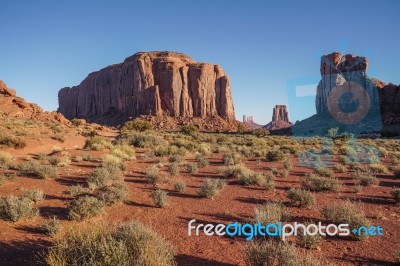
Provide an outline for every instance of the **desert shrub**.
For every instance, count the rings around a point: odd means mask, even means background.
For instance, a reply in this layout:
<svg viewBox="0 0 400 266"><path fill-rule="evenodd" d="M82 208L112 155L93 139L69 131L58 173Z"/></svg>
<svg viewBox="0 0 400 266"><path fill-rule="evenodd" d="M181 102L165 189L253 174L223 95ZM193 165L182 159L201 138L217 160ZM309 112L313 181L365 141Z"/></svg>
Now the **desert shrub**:
<svg viewBox="0 0 400 266"><path fill-rule="evenodd" d="M166 206L168 200L168 196L166 191L159 189L155 189L157 190L153 190L151 194L151 198L153 202L154 205L159 208L162 208Z"/></svg>
<svg viewBox="0 0 400 266"><path fill-rule="evenodd" d="M153 125L149 122L138 118L133 119L133 120L126 122L122 128L122 131L128 131L135 130L133 131L143 132L148 131L153 129Z"/></svg>
<svg viewBox="0 0 400 266"><path fill-rule="evenodd" d="M74 157L76 158L74 159L76 163L77 162L82 162L83 161L83 157L79 155Z"/></svg>
<svg viewBox="0 0 400 266"><path fill-rule="evenodd" d="M92 156L89 154L86 153L82 154L82 160L85 161L89 161L93 160Z"/></svg>
<svg viewBox="0 0 400 266"><path fill-rule="evenodd" d="M1 134L0 132L0 146L12 147L16 149L21 149L25 147L27 143L26 142L24 139L11 135L2 132Z"/></svg>
<svg viewBox="0 0 400 266"><path fill-rule="evenodd" d="M73 197L77 197L85 194L88 193L88 190L82 186L80 185L74 185L76 186L72 186L68 188L68 194L72 196Z"/></svg>
<svg viewBox="0 0 400 266"><path fill-rule="evenodd" d="M156 185L158 183L159 179L159 168L155 164L148 167L145 174L147 179L148 179L148 182L154 185Z"/></svg>
<svg viewBox="0 0 400 266"><path fill-rule="evenodd" d="M226 165L233 165L238 164L244 161L243 160L243 159L239 153L228 153L223 155L223 163Z"/></svg>
<svg viewBox="0 0 400 266"><path fill-rule="evenodd" d="M178 181L174 183L174 187L175 191L182 193L186 188L186 184L182 181Z"/></svg>
<svg viewBox="0 0 400 266"><path fill-rule="evenodd" d="M353 173L352 174L352 178L358 179L361 186L371 186L378 185L379 183L379 181L373 173L369 171L359 170Z"/></svg>
<svg viewBox="0 0 400 266"><path fill-rule="evenodd" d="M343 224L341 223L349 224L349 228L358 228L362 226L366 226L369 227L370 223L361 209L357 204L353 203L347 200L342 203L332 205L323 207L321 211L322 215L327 219L337 224ZM362 231L360 236L356 236L356 238L361 239L365 237L365 232Z"/></svg>
<svg viewBox="0 0 400 266"><path fill-rule="evenodd" d="M352 157L356 155L357 153L355 149L353 147L344 145L340 147L339 146L338 153L338 154L343 155L351 156Z"/></svg>
<svg viewBox="0 0 400 266"><path fill-rule="evenodd" d="M395 188L391 190L391 194L394 199L397 203L400 203L400 190L399 188Z"/></svg>
<svg viewBox="0 0 400 266"><path fill-rule="evenodd" d="M33 201L25 197L8 196L10 197L0 197L0 219L7 220L15 222L21 219L26 219L34 217L38 214L38 209L33 206Z"/></svg>
<svg viewBox="0 0 400 266"><path fill-rule="evenodd" d="M252 134L260 138L263 137L265 137L269 135L269 131L268 131L264 129L254 129L252 132Z"/></svg>
<svg viewBox="0 0 400 266"><path fill-rule="evenodd" d="M192 136L198 133L198 128L193 125L189 124L190 125L185 125L181 127L181 132L184 134L188 135L192 135Z"/></svg>
<svg viewBox="0 0 400 266"><path fill-rule="evenodd" d="M135 159L135 149L130 146L126 144L118 144L112 149L111 154L112 155L117 157L125 161L127 161Z"/></svg>
<svg viewBox="0 0 400 266"><path fill-rule="evenodd" d="M103 137L97 136L87 139L84 148L87 149L94 150L98 151L107 149L111 149L113 146L110 140Z"/></svg>
<svg viewBox="0 0 400 266"><path fill-rule="evenodd" d="M38 163L34 162L28 162L18 166L18 169L22 175L31 176L38 178L44 179L51 178L58 178L57 167L49 165L42 165Z"/></svg>
<svg viewBox="0 0 400 266"><path fill-rule="evenodd" d="M336 164L334 168L337 172L341 173L345 173L347 170L347 169L344 165L338 164L337 165Z"/></svg>
<svg viewBox="0 0 400 266"><path fill-rule="evenodd" d="M32 189L34 190L29 190L25 193L24 193L23 197L24 197L30 200L35 203L37 203L43 200L44 200L45 196L44 192L42 190L38 189Z"/></svg>
<svg viewBox="0 0 400 266"><path fill-rule="evenodd" d="M61 156L50 157L48 160L50 164L54 166L63 167L67 166L71 164L71 160L69 155L67 154L65 154Z"/></svg>
<svg viewBox="0 0 400 266"><path fill-rule="evenodd" d="M130 133L127 137L127 142L135 147L146 148L153 148L159 145L164 145L167 143L160 136L148 133L134 132L135 133Z"/></svg>
<svg viewBox="0 0 400 266"><path fill-rule="evenodd" d="M87 181L89 188L93 190L105 187L111 184L113 181L121 179L121 173L119 168L115 167L109 165L109 166L105 167L105 166L94 169L89 176Z"/></svg>
<svg viewBox="0 0 400 266"><path fill-rule="evenodd" d="M8 169L9 168L14 164L14 159L12 155L8 153L0 151L0 168Z"/></svg>
<svg viewBox="0 0 400 266"><path fill-rule="evenodd" d="M174 162L177 163L182 163L183 161L184 160L182 155L176 154L169 157L169 162L174 163Z"/></svg>
<svg viewBox="0 0 400 266"><path fill-rule="evenodd" d="M83 196L85 197L80 197L71 201L69 204L69 217L74 220L82 220L84 219L93 217L98 215L103 212L104 204L103 202L99 200L95 197L89 196Z"/></svg>
<svg viewBox="0 0 400 266"><path fill-rule="evenodd" d="M61 227L60 224L59 220L54 216L53 217L49 219L40 225L40 228L43 233L47 235L52 236L56 235L60 230Z"/></svg>
<svg viewBox="0 0 400 266"><path fill-rule="evenodd" d="M320 234L318 233L314 235L310 235L302 233L300 233L299 236L299 242L298 242L301 247L308 249L314 249L318 248L322 240L322 238ZM303 231L302 229L301 231Z"/></svg>
<svg viewBox="0 0 400 266"><path fill-rule="evenodd" d="M187 171L192 174L194 174L198 172L198 167L196 163L187 163L186 166Z"/></svg>
<svg viewBox="0 0 400 266"><path fill-rule="evenodd" d="M103 167L110 168L117 168L121 170L124 170L125 168L124 160L119 157L112 154L108 154L104 156L103 155L101 164Z"/></svg>
<svg viewBox="0 0 400 266"><path fill-rule="evenodd" d="M101 188L97 196L97 198L101 201L106 205L110 205L115 204L121 202L125 200L128 194L128 189L124 183L122 182L117 182L109 186Z"/></svg>
<svg viewBox="0 0 400 266"><path fill-rule="evenodd" d="M282 151L278 150L270 150L272 151L268 151L266 155L266 159L269 161L279 161L284 159L285 158L285 154Z"/></svg>
<svg viewBox="0 0 400 266"><path fill-rule="evenodd" d="M395 261L396 265L400 265L400 249L397 249L395 253Z"/></svg>
<svg viewBox="0 0 400 266"><path fill-rule="evenodd" d="M77 229L70 230L65 236L56 240L45 256L45 263L51 266L68 265L119 265L123 266L136 265L175 265L174 257L175 253L172 245L167 242L153 231L136 222L126 223L119 226L92 225Z"/></svg>
<svg viewBox="0 0 400 266"><path fill-rule="evenodd" d="M203 184L198 192L198 194L200 197L209 198L214 198L219 192L221 190L226 186L226 184L223 180L219 179L210 179L208 178L204 180Z"/></svg>
<svg viewBox="0 0 400 266"><path fill-rule="evenodd" d="M266 241L251 241L245 245L245 257L246 265L251 266L264 266L268 265L287 266L326 266L331 265L323 261L315 258L310 255L302 256L300 251L292 244L285 242L281 242L270 240Z"/></svg>
<svg viewBox="0 0 400 266"><path fill-rule="evenodd" d="M375 164L370 164L368 167L371 172L379 174L379 173L383 174L388 173L388 170L386 166L382 164L378 163L373 163Z"/></svg>
<svg viewBox="0 0 400 266"><path fill-rule="evenodd" d="M71 122L73 126L78 127L86 124L86 123L85 119L82 119L74 118L69 121Z"/></svg>
<svg viewBox="0 0 400 266"><path fill-rule="evenodd" d="M289 175L289 171L286 169L280 169L277 173L280 177L285 178Z"/></svg>
<svg viewBox="0 0 400 266"><path fill-rule="evenodd" d="M293 205L297 204L302 207L308 207L308 208L316 204L316 199L314 195L310 192L306 190L302 189L291 188L288 192L287 195Z"/></svg>
<svg viewBox="0 0 400 266"><path fill-rule="evenodd" d="M171 163L168 167L168 170L171 175L173 176L179 174L180 170L179 168L179 164L177 162L173 162L175 163Z"/></svg>
<svg viewBox="0 0 400 266"><path fill-rule="evenodd" d="M201 168L207 167L209 164L209 163L208 159L204 156L200 154L198 154L196 155L196 159L198 162L198 166Z"/></svg>
<svg viewBox="0 0 400 266"><path fill-rule="evenodd" d="M285 159L284 164L284 169L288 170L289 171L293 168L292 161L291 163L290 157L289 157Z"/></svg>
<svg viewBox="0 0 400 266"><path fill-rule="evenodd" d="M325 168L315 168L314 171L314 173L320 176L325 177L333 177L333 173L332 170Z"/></svg>
<svg viewBox="0 0 400 266"><path fill-rule="evenodd" d="M315 174L309 174L303 179L302 184L305 189L308 189L314 191L337 191L341 188L341 183L338 179L334 178L325 177L319 176Z"/></svg>
<svg viewBox="0 0 400 266"><path fill-rule="evenodd" d="M260 222L263 224L278 224L278 222L287 220L289 218L289 214L285 207L280 203L277 203L269 202L267 203L256 207L254 211L255 212L254 221L256 222Z"/></svg>

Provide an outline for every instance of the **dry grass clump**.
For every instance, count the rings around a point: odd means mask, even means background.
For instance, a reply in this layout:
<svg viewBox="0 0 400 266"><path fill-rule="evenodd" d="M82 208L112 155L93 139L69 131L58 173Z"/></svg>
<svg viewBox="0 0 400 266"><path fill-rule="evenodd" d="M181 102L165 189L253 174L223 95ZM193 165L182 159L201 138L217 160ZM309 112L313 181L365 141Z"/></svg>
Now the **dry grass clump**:
<svg viewBox="0 0 400 266"><path fill-rule="evenodd" d="M314 171L314 173L322 177L329 177L329 178L333 177L334 172L333 174L332 170L325 168L315 168Z"/></svg>
<svg viewBox="0 0 400 266"><path fill-rule="evenodd" d="M126 186L123 182L116 182L112 184L101 188L98 193L97 198L101 201L106 205L111 205L124 201L128 194L128 189Z"/></svg>
<svg viewBox="0 0 400 266"><path fill-rule="evenodd" d="M332 191L334 192L339 191L340 187L341 189L342 184L338 179L331 177L325 177L314 174L308 174L302 181L303 188L314 191Z"/></svg>
<svg viewBox="0 0 400 266"><path fill-rule="evenodd" d="M168 171L170 174L170 175L174 176L179 174L180 172L179 164L178 162L175 162L171 163L168 167Z"/></svg>
<svg viewBox="0 0 400 266"><path fill-rule="evenodd" d="M84 148L87 149L94 150L98 151L108 149L112 149L113 147L113 146L110 140L103 137L97 136L96 136L89 139L87 139Z"/></svg>
<svg viewBox="0 0 400 266"><path fill-rule="evenodd" d="M60 222L54 215L53 217L49 219L40 225L40 228L43 233L50 236L54 236L57 235L60 230L61 226L60 227Z"/></svg>
<svg viewBox="0 0 400 266"><path fill-rule="evenodd" d="M122 160L127 161L136 159L135 154L135 149L132 147L126 144L117 144L111 151L111 155L112 155L121 159Z"/></svg>
<svg viewBox="0 0 400 266"><path fill-rule="evenodd" d="M20 149L24 148L27 144L25 140L19 137L14 136L7 133L1 132L0 135L0 146L2 146L11 147L16 149Z"/></svg>
<svg viewBox="0 0 400 266"><path fill-rule="evenodd" d="M314 194L306 190L302 189L291 188L288 192L287 195L293 205L300 205L298 206L309 208L316 204L316 199Z"/></svg>
<svg viewBox="0 0 400 266"><path fill-rule="evenodd" d="M151 194L151 198L153 202L154 205L159 208L164 208L167 204L168 198L168 194L165 190L157 189L155 190L153 190Z"/></svg>
<svg viewBox="0 0 400 266"><path fill-rule="evenodd" d="M199 168L203 168L208 166L209 165L209 161L208 161L207 157L206 157L200 153L196 153L195 158L197 160Z"/></svg>
<svg viewBox="0 0 400 266"><path fill-rule="evenodd" d="M243 162L243 158L242 157L239 153L233 152L234 153L230 152L223 155L223 159L222 159L224 164L227 165L235 165L239 164Z"/></svg>
<svg viewBox="0 0 400 266"><path fill-rule="evenodd" d="M80 197L71 201L69 204L69 215L70 219L75 220L82 220L96 216L102 213L104 209L104 203L95 197L91 196L83 196L85 197Z"/></svg>
<svg viewBox="0 0 400 266"><path fill-rule="evenodd" d="M157 165L155 164L152 165L147 168L147 169L145 174L148 181L150 183L154 185L156 185L159 181L159 169Z"/></svg>
<svg viewBox="0 0 400 266"><path fill-rule="evenodd" d="M358 179L359 181L359 185L364 186L374 186L379 185L379 181L376 177L371 171L367 170L359 170L352 173L352 178Z"/></svg>
<svg viewBox="0 0 400 266"><path fill-rule="evenodd" d="M96 168L96 169L92 171L88 178L87 182L90 189L93 190L102 188L109 185L115 181L120 181L121 179L121 172L119 168L118 167L110 166L104 166L102 167Z"/></svg>
<svg viewBox="0 0 400 266"><path fill-rule="evenodd" d="M260 222L263 224L278 224L278 222L282 221L286 221L289 217L290 216L288 211L281 203L269 202L267 203L256 207L254 211L255 211L254 221L256 222Z"/></svg>
<svg viewBox="0 0 400 266"><path fill-rule="evenodd" d="M400 188L394 188L391 190L391 194L393 198L396 202L397 203L399 204L400 202Z"/></svg>
<svg viewBox="0 0 400 266"><path fill-rule="evenodd" d="M285 153L280 150L272 150L267 152L266 157L267 161L279 161L284 159L285 157Z"/></svg>
<svg viewBox="0 0 400 266"><path fill-rule="evenodd" d="M380 163L373 163L375 164L370 164L368 167L371 172L377 174L385 174L389 172L388 168L384 165Z"/></svg>
<svg viewBox="0 0 400 266"><path fill-rule="evenodd" d="M82 195L86 194L90 191L86 188L85 188L81 185L77 185L69 187L67 193L73 197L78 197Z"/></svg>
<svg viewBox="0 0 400 266"><path fill-rule="evenodd" d="M143 132L148 131L153 129L153 125L149 122L141 119L140 118L136 118L132 120L125 123L121 130L124 131L134 131Z"/></svg>
<svg viewBox="0 0 400 266"><path fill-rule="evenodd" d="M49 165L43 165L36 162L30 162L24 163L20 165L17 167L21 174L21 175L32 176L38 178L44 179L51 178L57 178L58 174L57 167Z"/></svg>
<svg viewBox="0 0 400 266"><path fill-rule="evenodd" d="M68 153L64 153L62 156L58 156L52 157L49 158L48 161L51 165L59 167L64 167L70 165L71 163L70 155Z"/></svg>
<svg viewBox="0 0 400 266"><path fill-rule="evenodd" d="M132 222L118 226L98 225L92 225L81 228L75 228L71 230L65 235L57 239L44 257L45 263L51 266L72 265L119 265L123 266L138 265L158 265L162 266L175 265L174 257L175 255L174 248L160 236L150 229L137 222Z"/></svg>
<svg viewBox="0 0 400 266"><path fill-rule="evenodd" d="M33 206L34 202L30 199L24 196L20 197L12 196L6 197L0 197L0 219L7 220L15 222L21 219L27 219L31 218L35 216L39 213L39 210Z"/></svg>
<svg viewBox="0 0 400 266"><path fill-rule="evenodd" d="M174 190L181 193L185 191L186 187L186 186L185 182L180 180L180 181L175 182L174 185Z"/></svg>
<svg viewBox="0 0 400 266"><path fill-rule="evenodd" d="M324 217L334 223L339 224L349 224L350 230L355 228L357 229L361 226L369 226L370 224L369 220L368 220L358 204L353 203L347 200L342 203L335 204L330 206L326 206L322 208L321 212ZM366 237L364 233L366 232L362 231L360 236L354 236L360 240Z"/></svg>
<svg viewBox="0 0 400 266"><path fill-rule="evenodd" d="M137 132L133 132L126 136L125 137L127 141L129 144L135 146L133 147L146 148L153 148L159 145L165 145L166 143L163 139L163 138L157 135L148 133Z"/></svg>
<svg viewBox="0 0 400 266"><path fill-rule="evenodd" d="M8 169L14 165L14 159L12 155L8 153L0 151L0 168L7 169Z"/></svg>
<svg viewBox="0 0 400 266"><path fill-rule="evenodd" d="M201 197L208 198L212 199L213 198L226 186L226 182L220 179L210 179L208 178L204 180L203 184L198 192L198 195Z"/></svg>
<svg viewBox="0 0 400 266"><path fill-rule="evenodd" d="M198 172L198 168L197 163L187 163L186 165L186 169L189 173L194 174L196 174Z"/></svg>
<svg viewBox="0 0 400 266"><path fill-rule="evenodd" d="M267 189L273 189L274 187L275 176L272 174L265 174L254 171L248 168L243 165L232 165L234 166L229 166L221 170L223 172L225 177L228 178L233 177L238 178L240 184L247 186L254 185L261 186Z"/></svg>
<svg viewBox="0 0 400 266"><path fill-rule="evenodd" d="M37 203L43 200L44 200L45 196L44 192L42 190L38 189L31 189L33 190L28 190L28 191L24 193L23 197L24 197L30 200L35 203Z"/></svg>
<svg viewBox="0 0 400 266"><path fill-rule="evenodd" d="M340 173L345 173L347 170L346 166L339 164L338 164L334 166L334 170Z"/></svg>

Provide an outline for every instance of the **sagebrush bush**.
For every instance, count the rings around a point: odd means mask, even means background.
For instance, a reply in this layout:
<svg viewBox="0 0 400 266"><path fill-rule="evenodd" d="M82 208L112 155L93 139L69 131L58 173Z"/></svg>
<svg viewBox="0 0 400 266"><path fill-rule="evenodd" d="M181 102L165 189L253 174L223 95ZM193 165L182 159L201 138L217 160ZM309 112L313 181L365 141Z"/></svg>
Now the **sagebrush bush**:
<svg viewBox="0 0 400 266"><path fill-rule="evenodd" d="M96 197L89 196L85 196L72 200L69 204L69 217L74 220L82 220L84 219L93 217L98 215L103 212L104 207L104 203L96 198Z"/></svg>
<svg viewBox="0 0 400 266"><path fill-rule="evenodd" d="M168 198L168 194L166 191L159 189L155 189L157 190L153 190L151 194L151 198L153 202L153 203L156 207L161 208L165 207L167 204Z"/></svg>
<svg viewBox="0 0 400 266"><path fill-rule="evenodd" d="M85 161L89 161L93 160L92 156L90 154L86 153L85 153L83 154L82 155L82 160Z"/></svg>
<svg viewBox="0 0 400 266"><path fill-rule="evenodd" d="M135 149L132 147L126 144L117 144L111 151L111 155L115 156L125 161L133 160L136 159L135 156Z"/></svg>
<svg viewBox="0 0 400 266"><path fill-rule="evenodd" d="M299 245L304 248L309 249L314 249L318 248L322 240L322 238L320 234L318 233L314 235L310 235L301 233L299 235Z"/></svg>
<svg viewBox="0 0 400 266"><path fill-rule="evenodd" d="M321 211L322 215L327 219L337 224L343 224L341 223L349 224L349 228L358 228L361 226L369 226L370 224L369 220L366 217L364 213L358 204L353 203L348 200L344 201L344 202L328 206L323 207ZM362 231L360 236L356 236L357 239L362 239L365 237L365 233L366 232Z"/></svg>
<svg viewBox="0 0 400 266"><path fill-rule="evenodd" d="M22 164L18 166L18 169L22 175L31 176L38 178L44 179L51 178L57 178L58 174L57 167L49 165L42 165L36 162L28 162Z"/></svg>
<svg viewBox="0 0 400 266"><path fill-rule="evenodd" d="M179 163L175 162L171 163L168 167L168 170L171 175L174 176L180 173Z"/></svg>
<svg viewBox="0 0 400 266"><path fill-rule="evenodd" d="M158 166L154 164L148 167L145 174L148 181L150 183L154 185L156 185L159 181L159 170Z"/></svg>
<svg viewBox="0 0 400 266"><path fill-rule="evenodd" d="M92 171L88 178L87 182L90 189L93 190L105 187L109 185L114 181L122 179L121 178L121 172L119 168L109 164L110 165L99 167Z"/></svg>
<svg viewBox="0 0 400 266"><path fill-rule="evenodd" d="M181 132L184 134L188 135L192 135L192 136L198 133L199 132L198 128L191 124L187 125L185 125L181 127Z"/></svg>
<svg viewBox="0 0 400 266"><path fill-rule="evenodd" d="M295 205L297 204L302 207L307 207L307 208L311 207L316 204L316 199L313 193L310 192L306 190L302 189L291 188L288 192L287 195L293 205Z"/></svg>
<svg viewBox="0 0 400 266"><path fill-rule="evenodd" d="M285 159L284 164L284 169L288 170L289 172L293 167L290 157L289 157Z"/></svg>
<svg viewBox="0 0 400 266"><path fill-rule="evenodd" d="M240 163L244 161L243 160L242 156L238 153L234 153L230 152L231 153L224 154L222 159L224 164L227 165L235 165Z"/></svg>
<svg viewBox="0 0 400 266"><path fill-rule="evenodd" d="M144 148L153 148L159 145L163 145L167 144L163 139L163 138L157 135L153 134L137 132L133 132L126 136L127 140L127 142L135 147Z"/></svg>
<svg viewBox="0 0 400 266"><path fill-rule="evenodd" d="M113 147L113 146L110 140L103 137L97 136L96 136L89 139L87 139L84 148L87 149L94 150L98 151L108 149L112 149Z"/></svg>
<svg viewBox="0 0 400 266"><path fill-rule="evenodd" d="M50 157L48 160L50 164L54 166L63 167L67 166L71 164L71 160L69 155L67 154L65 154L61 156Z"/></svg>
<svg viewBox="0 0 400 266"><path fill-rule="evenodd" d="M268 151L266 155L266 159L269 161L279 161L284 159L285 158L285 154L280 150L270 150L272 151Z"/></svg>
<svg viewBox="0 0 400 266"><path fill-rule="evenodd" d="M198 167L196 163L187 163L186 166L187 171L192 174L194 174L198 172Z"/></svg>
<svg viewBox="0 0 400 266"><path fill-rule="evenodd" d="M400 188L395 188L391 190L391 194L393 198L396 202L396 203L400 203Z"/></svg>
<svg viewBox="0 0 400 266"><path fill-rule="evenodd" d="M45 263L51 266L70 265L117 265L124 266L137 265L160 266L175 265L174 257L175 253L173 246L153 231L139 223L134 222L117 226L99 225L92 225L81 228L73 228L63 237L58 238L45 256Z"/></svg>
<svg viewBox="0 0 400 266"><path fill-rule="evenodd" d="M304 188L309 190L316 191L338 191L341 187L341 183L338 179L331 177L324 177L314 174L309 174L302 179L302 184Z"/></svg>
<svg viewBox="0 0 400 266"><path fill-rule="evenodd" d="M226 186L226 182L220 179L210 179L208 178L203 181L203 185L201 186L199 192L198 190L198 194L200 197L209 198L213 198Z"/></svg>
<svg viewBox="0 0 400 266"><path fill-rule="evenodd" d="M325 168L315 168L314 171L314 173L320 176L325 177L333 177L334 172L333 174L332 170Z"/></svg>
<svg viewBox="0 0 400 266"><path fill-rule="evenodd" d="M67 192L69 192L67 193L73 197L77 197L85 194L88 193L88 189L87 189L80 185L77 185L69 187Z"/></svg>
<svg viewBox="0 0 400 266"><path fill-rule="evenodd" d="M54 216L53 217L47 220L40 225L40 227L43 233L50 236L54 236L59 232L61 227L60 224L59 220Z"/></svg>
<svg viewBox="0 0 400 266"><path fill-rule="evenodd" d="M369 171L361 170L355 171L357 172L352 173L352 178L358 179L361 186L372 186L379 185L379 181L373 173Z"/></svg>
<svg viewBox="0 0 400 266"><path fill-rule="evenodd" d="M121 130L124 131L128 131L135 130L133 131L143 132L148 131L153 129L153 125L148 121L143 120L139 118L136 118L132 120L125 123Z"/></svg>
<svg viewBox="0 0 400 266"><path fill-rule="evenodd" d="M347 169L344 165L338 164L337 165L336 164L334 168L337 172L341 173L345 173L347 170Z"/></svg>
<svg viewBox="0 0 400 266"><path fill-rule="evenodd" d="M256 222L260 222L263 224L277 224L281 221L285 221L289 218L289 214L286 208L280 203L269 202L267 203L256 207L254 211L255 212L254 221Z"/></svg>
<svg viewBox="0 0 400 266"><path fill-rule="evenodd" d="M389 172L388 168L384 165L380 163L373 163L375 164L371 164L368 166L369 170L373 173L380 174L385 174Z"/></svg>
<svg viewBox="0 0 400 266"><path fill-rule="evenodd" d="M186 189L186 185L185 182L181 181L178 181L174 183L174 187L175 191L182 193Z"/></svg>
<svg viewBox="0 0 400 266"><path fill-rule="evenodd" d="M8 169L9 168L14 164L14 159L12 155L8 153L0 151L0 168Z"/></svg>
<svg viewBox="0 0 400 266"><path fill-rule="evenodd" d="M42 190L38 189L31 189L33 190L29 190L22 196L30 200L35 203L37 203L43 200L44 200L45 196L44 192Z"/></svg>
<svg viewBox="0 0 400 266"><path fill-rule="evenodd" d="M0 133L0 146L2 146L11 147L16 149L20 149L24 148L27 144L25 140L19 137L14 136L7 133L1 132Z"/></svg>
<svg viewBox="0 0 400 266"><path fill-rule="evenodd" d="M25 197L7 196L9 197L0 197L0 218L6 220L15 222L21 219L28 219L33 217L38 214L39 210L33 206L33 201Z"/></svg>
<svg viewBox="0 0 400 266"><path fill-rule="evenodd" d="M117 182L109 186L101 188L97 196L97 198L101 201L106 205L110 205L115 204L121 202L125 200L128 194L128 189L124 182Z"/></svg>
<svg viewBox="0 0 400 266"><path fill-rule="evenodd" d="M284 266L320 266L329 265L310 256L301 256L301 254L294 245L286 242L281 242L270 240L266 241L251 241L246 244L245 251L245 257L246 265L251 266L267 266L271 265Z"/></svg>
<svg viewBox="0 0 400 266"><path fill-rule="evenodd" d="M277 173L280 177L285 178L289 175L289 171L286 169L280 169Z"/></svg>
<svg viewBox="0 0 400 266"><path fill-rule="evenodd" d="M108 155L103 156L101 165L104 167L111 168L120 168L118 169L123 170L125 169L125 165L124 160L119 157L116 156L111 154L106 154Z"/></svg>

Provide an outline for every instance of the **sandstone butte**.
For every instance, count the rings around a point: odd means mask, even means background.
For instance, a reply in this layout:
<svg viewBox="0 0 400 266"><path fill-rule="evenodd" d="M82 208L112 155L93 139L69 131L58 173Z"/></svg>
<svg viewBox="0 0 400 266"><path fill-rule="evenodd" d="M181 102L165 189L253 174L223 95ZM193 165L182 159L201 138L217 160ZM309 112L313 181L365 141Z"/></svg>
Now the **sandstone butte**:
<svg viewBox="0 0 400 266"><path fill-rule="evenodd" d="M276 130L281 129L288 128L292 125L291 124L289 120L289 116L288 114L287 107L284 105L276 105L273 110L273 112L272 121L263 127L264 129L271 130Z"/></svg>
<svg viewBox="0 0 400 266"><path fill-rule="evenodd" d="M186 55L180 53L164 51L166 52L139 52L125 59L122 63L111 65L100 70L89 74L78 86L64 88L59 91L58 96L59 106L58 111L69 119L76 118L82 118L88 121L111 125L121 124L128 119L141 116L157 122L158 127L163 128L173 127L191 122L202 128L209 129L222 129L233 128L237 125L231 93L229 78L224 72L221 66L207 63L198 63Z"/></svg>

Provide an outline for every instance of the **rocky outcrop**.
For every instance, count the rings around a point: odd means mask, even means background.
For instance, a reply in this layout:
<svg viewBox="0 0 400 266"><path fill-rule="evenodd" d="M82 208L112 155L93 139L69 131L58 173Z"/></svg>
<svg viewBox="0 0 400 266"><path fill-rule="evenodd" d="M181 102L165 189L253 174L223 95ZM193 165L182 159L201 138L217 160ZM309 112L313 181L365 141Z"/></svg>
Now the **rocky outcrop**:
<svg viewBox="0 0 400 266"><path fill-rule="evenodd" d="M249 116L243 115L243 121L242 121L244 125L248 126L249 128L254 129L262 128L262 125L259 124L254 121L253 116Z"/></svg>
<svg viewBox="0 0 400 266"><path fill-rule="evenodd" d="M291 125L290 120L289 122L289 117L287 109L288 108L284 105L276 105L273 110L272 121L263 127L264 128L268 130L277 130L285 128L289 128Z"/></svg>
<svg viewBox="0 0 400 266"><path fill-rule="evenodd" d="M229 79L219 65L197 63L186 55L173 52L141 52L125 59L123 63L112 65L92 73L77 86L60 90L58 95L59 105L59 111L69 118L84 118L91 121L113 124L118 120L125 120L130 117L137 117L141 115L180 117L188 118L195 117L203 118L217 116L227 121L235 121L235 116L230 87Z"/></svg>
<svg viewBox="0 0 400 266"><path fill-rule="evenodd" d="M46 112L40 107L36 104L26 102L23 98L17 96L15 90L8 88L4 82L0 80L0 118L6 117L9 118L26 118L36 120L44 121L59 122L67 125L71 123L60 113L56 112Z"/></svg>

